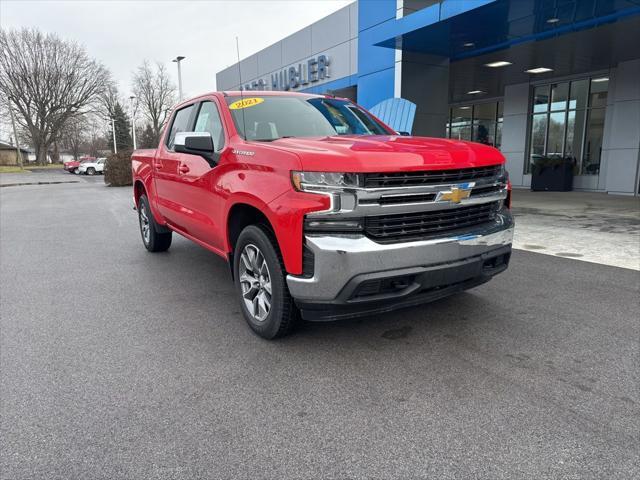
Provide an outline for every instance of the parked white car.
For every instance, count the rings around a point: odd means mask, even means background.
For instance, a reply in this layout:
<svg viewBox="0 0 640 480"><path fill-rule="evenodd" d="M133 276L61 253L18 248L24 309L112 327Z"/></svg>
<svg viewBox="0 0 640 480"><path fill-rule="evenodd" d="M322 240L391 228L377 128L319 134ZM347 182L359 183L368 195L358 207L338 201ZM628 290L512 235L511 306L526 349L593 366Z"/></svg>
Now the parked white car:
<svg viewBox="0 0 640 480"><path fill-rule="evenodd" d="M99 158L93 161L87 161L81 162L77 169L77 173L81 174L94 175L97 173L103 173L105 164L106 158Z"/></svg>

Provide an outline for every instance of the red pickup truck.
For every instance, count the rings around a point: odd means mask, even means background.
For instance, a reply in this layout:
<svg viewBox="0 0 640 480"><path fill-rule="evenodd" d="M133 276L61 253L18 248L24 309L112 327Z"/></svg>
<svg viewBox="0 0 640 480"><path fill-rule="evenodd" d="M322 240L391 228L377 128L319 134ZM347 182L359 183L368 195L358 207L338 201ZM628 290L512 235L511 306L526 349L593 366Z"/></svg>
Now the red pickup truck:
<svg viewBox="0 0 640 480"><path fill-rule="evenodd" d="M258 335L271 339L288 333L299 316L311 321L332 320L377 313L430 301L480 285L508 267L514 226L510 210L511 188L500 151L485 145L455 140L402 136L350 100L321 95L253 91L249 92L214 92L179 104L173 112L157 149L135 151L132 157L134 197L144 247L153 253L169 249L173 231L227 259L245 320Z"/></svg>

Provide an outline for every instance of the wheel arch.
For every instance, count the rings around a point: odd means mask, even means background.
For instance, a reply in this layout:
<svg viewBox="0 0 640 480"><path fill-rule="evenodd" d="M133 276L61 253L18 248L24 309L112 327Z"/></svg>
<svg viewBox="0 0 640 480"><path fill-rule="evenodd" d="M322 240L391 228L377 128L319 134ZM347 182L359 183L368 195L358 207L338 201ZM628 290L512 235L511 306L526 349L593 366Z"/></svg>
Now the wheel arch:
<svg viewBox="0 0 640 480"><path fill-rule="evenodd" d="M276 247L281 254L276 232L272 223L264 211L254 205L240 201L232 205L228 211L226 221L226 236L228 256L232 279L234 275L233 267L235 248L238 239L243 229L250 225L262 225L268 229L273 235L276 240Z"/></svg>
<svg viewBox="0 0 640 480"><path fill-rule="evenodd" d="M137 208L139 205L139 201L140 197L144 194L147 194L146 189L142 180L138 179L136 179L134 183L134 198L136 206Z"/></svg>

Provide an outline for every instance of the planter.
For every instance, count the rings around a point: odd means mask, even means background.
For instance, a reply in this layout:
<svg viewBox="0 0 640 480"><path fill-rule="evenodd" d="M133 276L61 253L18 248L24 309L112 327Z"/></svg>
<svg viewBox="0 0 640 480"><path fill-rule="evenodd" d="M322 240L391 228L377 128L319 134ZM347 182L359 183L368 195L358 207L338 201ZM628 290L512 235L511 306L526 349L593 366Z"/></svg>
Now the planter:
<svg viewBox="0 0 640 480"><path fill-rule="evenodd" d="M570 161L552 164L535 164L532 171L531 188L532 191L571 191L573 184L573 165Z"/></svg>

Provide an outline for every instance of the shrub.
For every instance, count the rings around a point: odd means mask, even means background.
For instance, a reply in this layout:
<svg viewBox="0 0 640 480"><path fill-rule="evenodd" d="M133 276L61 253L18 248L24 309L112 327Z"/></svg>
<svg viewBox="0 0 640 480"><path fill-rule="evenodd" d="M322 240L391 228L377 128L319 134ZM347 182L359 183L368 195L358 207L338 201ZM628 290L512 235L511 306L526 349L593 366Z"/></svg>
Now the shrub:
<svg viewBox="0 0 640 480"><path fill-rule="evenodd" d="M575 164L574 160L570 157L564 157L557 155L552 155L550 156L541 156L534 159L532 163L532 173L537 175L541 174L544 170L549 169L569 168L574 167L575 169Z"/></svg>
<svg viewBox="0 0 640 480"><path fill-rule="evenodd" d="M132 185L131 151L125 151L123 152L119 152L108 157L106 161L104 173L104 179L105 183L111 186L128 186Z"/></svg>

